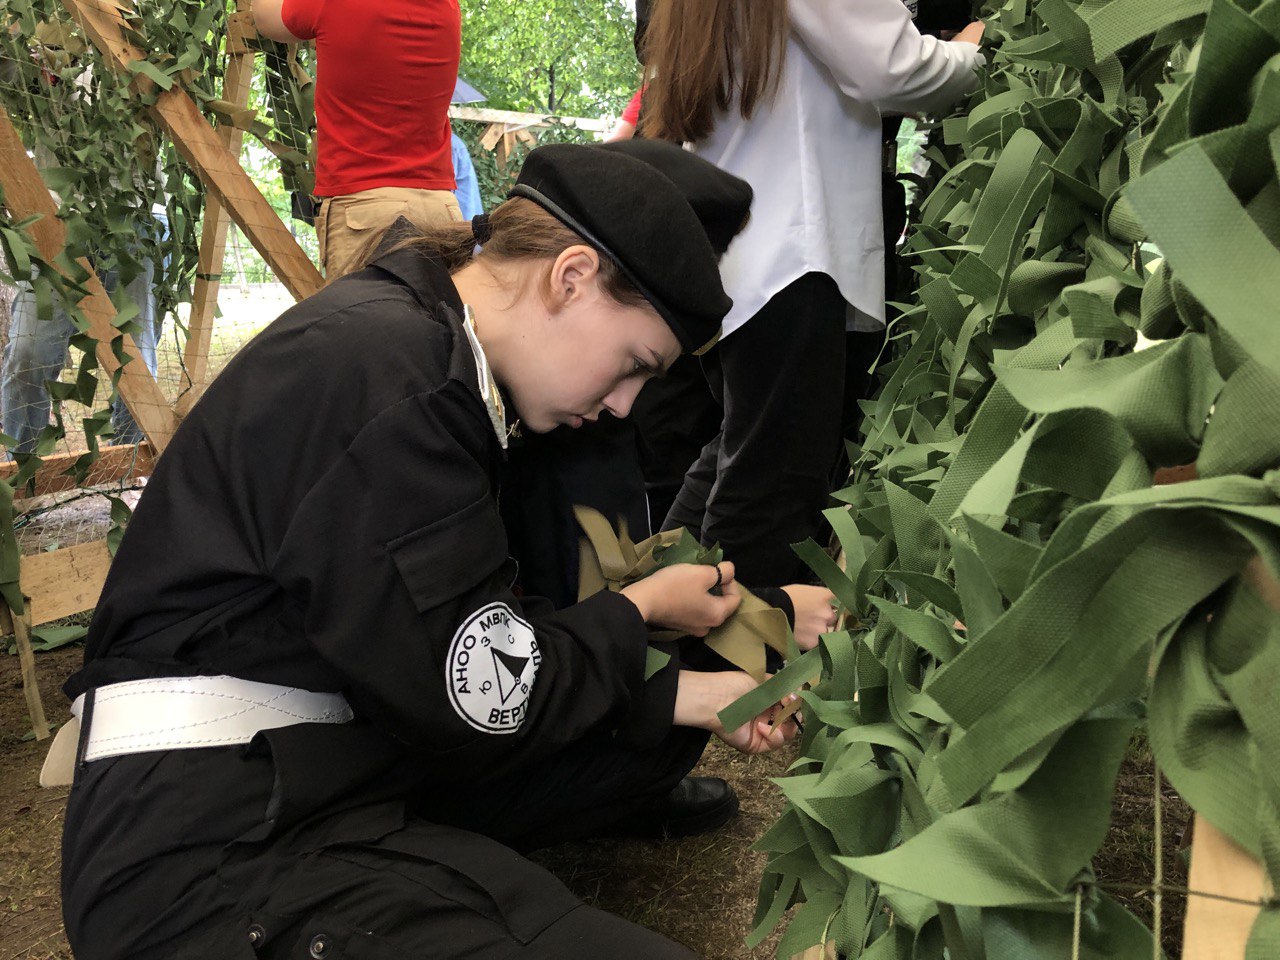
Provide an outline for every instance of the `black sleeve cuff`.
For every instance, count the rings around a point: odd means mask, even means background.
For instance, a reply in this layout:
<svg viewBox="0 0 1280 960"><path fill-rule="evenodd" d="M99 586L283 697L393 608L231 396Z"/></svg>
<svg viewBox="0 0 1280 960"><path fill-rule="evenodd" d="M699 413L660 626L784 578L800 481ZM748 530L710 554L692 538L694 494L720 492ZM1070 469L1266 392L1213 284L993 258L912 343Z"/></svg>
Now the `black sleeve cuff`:
<svg viewBox="0 0 1280 960"><path fill-rule="evenodd" d="M783 611L787 618L789 626L794 630L795 620L794 608L789 595L780 587L763 587L759 588L748 588L759 598L770 605Z"/></svg>
<svg viewBox="0 0 1280 960"><path fill-rule="evenodd" d="M605 615L618 633L612 638L614 646L624 648L627 664L630 701L626 714L616 728L616 736L619 742L629 747L640 749L655 746L667 736L672 726L678 678L681 666L676 643L652 643L648 627L634 603L622 594L605 590L561 612L560 616L575 610ZM670 655L671 660L648 680L644 678L648 650L650 645Z"/></svg>
<svg viewBox="0 0 1280 960"><path fill-rule="evenodd" d="M676 642L657 643L650 641L649 646L669 654L670 661L643 683L643 688L633 699L627 718L617 731L618 743L634 749L644 749L656 746L666 738L673 725L675 702L680 671L682 666Z"/></svg>

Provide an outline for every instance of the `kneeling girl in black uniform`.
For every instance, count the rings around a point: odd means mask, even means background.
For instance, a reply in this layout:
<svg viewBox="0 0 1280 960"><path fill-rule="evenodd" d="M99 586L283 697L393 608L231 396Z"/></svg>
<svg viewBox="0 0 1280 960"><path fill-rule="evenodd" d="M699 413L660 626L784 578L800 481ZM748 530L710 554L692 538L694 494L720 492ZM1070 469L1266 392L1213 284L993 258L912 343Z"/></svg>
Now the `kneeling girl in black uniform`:
<svg viewBox="0 0 1280 960"><path fill-rule="evenodd" d="M515 594L495 482L513 422L535 432L592 419L604 409L624 417L643 381L714 338L728 306L707 232L745 220L751 189L689 152L555 144L532 152L509 200L476 223L387 239L370 264L285 313L237 355L186 419L159 464L119 549L89 633L85 666L66 685L81 725L64 840L63 881L66 930L79 960L170 958L673 958L691 955L666 939L581 904L560 883L515 852L628 823L651 827L715 821L732 796L685 779L712 732L747 753L776 748L795 731L759 720L734 731L719 729L716 712L755 686L745 673L683 670L678 656L646 680L650 624L703 636L738 605L732 565L669 567L619 593L604 592L561 611Z"/></svg>

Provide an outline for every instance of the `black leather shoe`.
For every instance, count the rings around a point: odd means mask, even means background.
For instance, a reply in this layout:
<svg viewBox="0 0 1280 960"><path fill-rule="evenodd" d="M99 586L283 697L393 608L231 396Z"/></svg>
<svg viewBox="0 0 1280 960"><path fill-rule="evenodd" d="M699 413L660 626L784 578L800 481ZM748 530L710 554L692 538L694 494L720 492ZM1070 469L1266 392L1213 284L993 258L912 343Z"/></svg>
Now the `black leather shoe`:
<svg viewBox="0 0 1280 960"><path fill-rule="evenodd" d="M650 805L619 825L619 835L647 839L671 839L695 835L718 828L733 818L738 812L739 802L734 790L724 779L712 777L685 777L665 798Z"/></svg>

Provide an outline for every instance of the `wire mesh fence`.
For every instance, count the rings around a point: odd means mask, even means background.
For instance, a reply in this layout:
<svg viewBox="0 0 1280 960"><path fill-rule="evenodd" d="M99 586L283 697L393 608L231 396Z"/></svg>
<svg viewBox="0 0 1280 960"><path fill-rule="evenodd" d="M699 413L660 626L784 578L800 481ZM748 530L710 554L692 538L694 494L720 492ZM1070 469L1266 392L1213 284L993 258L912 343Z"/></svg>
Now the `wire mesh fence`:
<svg viewBox="0 0 1280 960"><path fill-rule="evenodd" d="M36 490L30 479L71 468L72 477L53 481L54 494L24 503L17 534L24 553L101 537L110 524L112 500L85 498L86 489L120 495L149 470L149 451L117 449L145 439L134 415L141 402L182 409L249 339L293 302L241 229L226 229L226 258L208 258L205 218L218 213L153 103L161 88L178 85L206 107L206 115L236 120L252 134L239 156L214 157L227 175L244 170L267 201L245 225L250 233L279 227L283 215L300 247L315 257L312 228L288 218L291 191L308 190L309 140L306 55L266 43L267 56L255 57L234 28L236 3L206 4L191 0L137 2L118 34L146 59L125 68L87 38L59 0L11 0L0 23L0 125L7 125L18 147L5 159L0 206L0 423L4 471L19 497ZM228 116L237 105L221 101L224 65L236 50L257 63L245 97L251 112ZM119 395L119 375L106 372L111 359L145 369L159 391L126 404ZM97 279L111 315L108 337L93 336L86 297ZM61 251L41 253L34 234L54 211L65 240ZM46 218L32 217L30 190L21 198L14 184L24 176L48 194ZM200 283L221 282L214 305ZM207 331L192 337L193 323Z"/></svg>

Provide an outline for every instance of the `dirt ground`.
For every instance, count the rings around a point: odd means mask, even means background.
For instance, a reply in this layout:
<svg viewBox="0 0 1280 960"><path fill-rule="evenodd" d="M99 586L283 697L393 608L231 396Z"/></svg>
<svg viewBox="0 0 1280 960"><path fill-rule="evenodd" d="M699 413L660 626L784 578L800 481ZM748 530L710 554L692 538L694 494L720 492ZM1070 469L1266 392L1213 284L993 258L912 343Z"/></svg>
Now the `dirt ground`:
<svg viewBox="0 0 1280 960"><path fill-rule="evenodd" d="M679 940L710 960L763 960L772 956L773 939L750 952L742 945L754 911L757 882L765 857L748 849L781 811L781 794L768 778L781 775L792 758L789 751L761 758L745 758L716 743L704 759L702 772L731 780L740 794L742 813L734 823L715 833L668 843L613 840L571 844L541 852L536 858L585 900ZM0 960L69 960L71 955L62 930L59 891L59 847L66 789L41 790L36 781L47 746L21 739L31 729L21 688L18 658L0 653ZM53 721L66 713L60 685L80 663L83 647L73 646L36 655L37 673L47 716Z"/></svg>

